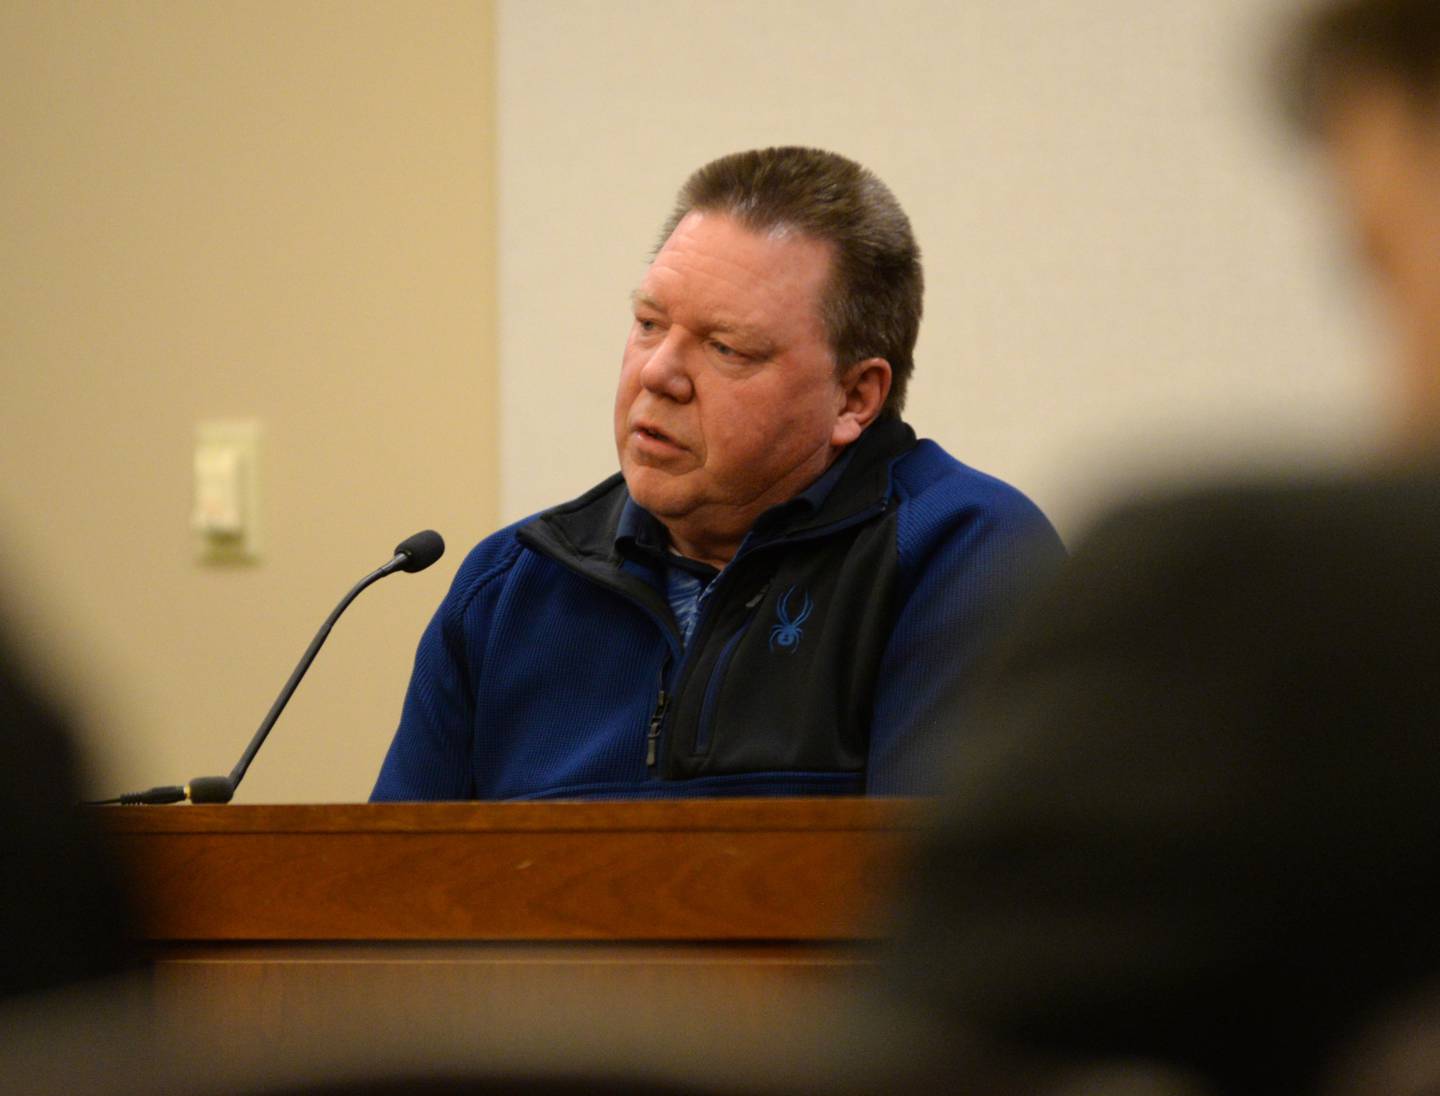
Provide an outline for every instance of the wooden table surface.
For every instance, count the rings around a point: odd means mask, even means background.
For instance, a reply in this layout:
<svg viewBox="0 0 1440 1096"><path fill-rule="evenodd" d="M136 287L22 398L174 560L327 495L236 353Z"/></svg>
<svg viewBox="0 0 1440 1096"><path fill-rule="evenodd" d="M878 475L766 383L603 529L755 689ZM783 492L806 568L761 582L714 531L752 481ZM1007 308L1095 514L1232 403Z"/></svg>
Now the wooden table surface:
<svg viewBox="0 0 1440 1096"><path fill-rule="evenodd" d="M869 799L713 799L672 801L136 807L106 809L101 817L143 900L146 938L158 941L246 940L825 941L873 938L920 812L912 801Z"/></svg>

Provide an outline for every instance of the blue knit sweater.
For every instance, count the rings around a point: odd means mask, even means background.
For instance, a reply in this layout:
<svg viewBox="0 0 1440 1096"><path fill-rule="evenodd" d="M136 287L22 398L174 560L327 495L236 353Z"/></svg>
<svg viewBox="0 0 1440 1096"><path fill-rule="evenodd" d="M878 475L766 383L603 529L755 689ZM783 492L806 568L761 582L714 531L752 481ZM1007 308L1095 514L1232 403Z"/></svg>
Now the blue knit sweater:
<svg viewBox="0 0 1440 1096"><path fill-rule="evenodd" d="M371 798L378 800L924 793L944 738L964 733L966 693L977 658L1017 600L1064 558L1059 539L1038 509L1014 488L959 463L898 421L881 421L857 440L842 476L822 500L796 499L766 514L713 585L689 646L683 645L665 594L664 572L618 530L629 498L618 475L573 502L498 531L471 550L420 642L402 718Z"/></svg>

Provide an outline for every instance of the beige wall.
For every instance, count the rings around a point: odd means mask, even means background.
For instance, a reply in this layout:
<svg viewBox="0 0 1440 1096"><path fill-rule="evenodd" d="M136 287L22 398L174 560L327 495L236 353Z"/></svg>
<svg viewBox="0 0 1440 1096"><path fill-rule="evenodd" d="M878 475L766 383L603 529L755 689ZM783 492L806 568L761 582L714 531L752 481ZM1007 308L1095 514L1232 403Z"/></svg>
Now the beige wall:
<svg viewBox="0 0 1440 1096"><path fill-rule="evenodd" d="M736 149L784 142L826 146L860 159L889 183L911 215L926 258L929 291L909 417L963 460L1025 487L1072 538L1099 500L1156 475L1226 465L1347 456L1365 445L1377 416L1377 394L1365 369L1367 333L1328 223L1326 201L1302 153L1283 138L1262 77L1275 23L1296 8L1292 0L792 0L572 2L507 0L499 2L502 429L502 514L510 518L576 493L615 467L608 413L632 288L680 180L703 161Z"/></svg>
<svg viewBox="0 0 1440 1096"><path fill-rule="evenodd" d="M38 658L55 667L95 734L101 788L118 790L228 771L324 615L345 590L413 530L433 525L451 540L451 554L424 575L387 578L342 620L240 792L241 801L363 799L392 732L416 639L465 549L495 522L493 30L489 3L96 2L4 4L0 9L0 241L0 518L1 586ZM189 529L191 436L198 419L253 416L263 423L263 562L230 570L197 566Z"/></svg>

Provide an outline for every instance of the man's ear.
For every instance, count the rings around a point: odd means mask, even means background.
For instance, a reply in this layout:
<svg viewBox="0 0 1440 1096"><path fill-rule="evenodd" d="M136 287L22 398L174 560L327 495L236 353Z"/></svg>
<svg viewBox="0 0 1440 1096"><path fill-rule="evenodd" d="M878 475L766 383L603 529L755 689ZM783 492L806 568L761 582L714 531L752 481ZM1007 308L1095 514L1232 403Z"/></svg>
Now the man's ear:
<svg viewBox="0 0 1440 1096"><path fill-rule="evenodd" d="M840 403L832 434L832 446L839 447L850 445L879 416L890 390L892 379L891 365L884 358L869 358L850 366L841 377Z"/></svg>

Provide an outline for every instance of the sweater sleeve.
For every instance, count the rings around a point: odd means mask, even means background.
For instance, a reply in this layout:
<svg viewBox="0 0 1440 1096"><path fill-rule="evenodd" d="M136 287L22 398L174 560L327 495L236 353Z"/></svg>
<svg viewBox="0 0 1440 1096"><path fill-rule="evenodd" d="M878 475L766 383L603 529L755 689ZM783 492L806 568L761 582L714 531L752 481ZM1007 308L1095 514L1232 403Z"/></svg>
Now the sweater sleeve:
<svg viewBox="0 0 1440 1096"><path fill-rule="evenodd" d="M479 544L464 561L449 591L421 636L399 724L371 795L371 801L461 800L475 797L473 764L477 690L481 687L491 608L520 549L510 530L503 530Z"/></svg>
<svg viewBox="0 0 1440 1096"><path fill-rule="evenodd" d="M932 466L943 460L952 470L917 487L914 476L897 475L898 506L897 551L900 563L897 618L878 673L867 769L867 793L874 795L912 795L933 793L936 758L944 752L946 740L963 731L978 663L1030 593L1053 577L1065 558L1065 549L1051 524L1028 498L1006 484L960 465L936 448L928 456Z"/></svg>

